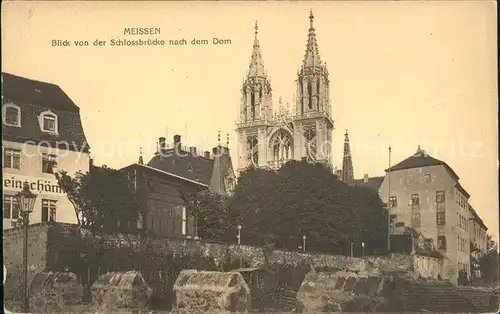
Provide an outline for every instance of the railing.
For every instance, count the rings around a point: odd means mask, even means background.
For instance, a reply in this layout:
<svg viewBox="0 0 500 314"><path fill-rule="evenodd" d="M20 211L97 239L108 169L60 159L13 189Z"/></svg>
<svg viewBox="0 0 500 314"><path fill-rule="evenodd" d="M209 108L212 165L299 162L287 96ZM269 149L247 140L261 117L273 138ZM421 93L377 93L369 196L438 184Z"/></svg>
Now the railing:
<svg viewBox="0 0 500 314"><path fill-rule="evenodd" d="M280 167L288 162L292 160L293 159L283 159L281 160L269 161L268 164L269 167L273 169L276 169Z"/></svg>

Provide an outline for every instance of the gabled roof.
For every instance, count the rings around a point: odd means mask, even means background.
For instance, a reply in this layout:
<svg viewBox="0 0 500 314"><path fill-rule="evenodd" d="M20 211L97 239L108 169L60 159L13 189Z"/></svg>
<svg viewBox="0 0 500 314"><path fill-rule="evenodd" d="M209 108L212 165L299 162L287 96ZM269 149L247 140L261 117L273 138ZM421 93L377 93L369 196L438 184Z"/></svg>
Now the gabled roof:
<svg viewBox="0 0 500 314"><path fill-rule="evenodd" d="M197 181L192 180L188 178L180 176L176 174L165 171L152 167L148 165L144 165L136 163L129 165L120 169L120 171L126 170L132 168L138 168L147 169L151 171L155 172L161 175L165 175L174 178L200 186L204 187L208 187L208 185L204 183Z"/></svg>
<svg viewBox="0 0 500 314"><path fill-rule="evenodd" d="M214 162L213 160L202 156L192 156L189 152L181 150L177 155L173 149L169 149L155 156L148 162L147 166L171 174L196 182L206 185L210 185Z"/></svg>
<svg viewBox="0 0 500 314"><path fill-rule="evenodd" d="M378 176L380 177L376 177L368 178L367 182L366 183L364 179L357 179L350 182L348 183L352 186L364 186L371 189L378 191L384 179L384 176Z"/></svg>
<svg viewBox="0 0 500 314"><path fill-rule="evenodd" d="M232 161L229 153L229 149L225 147L219 146L217 148L217 155L214 159L213 169L210 184L210 188L211 192L219 194L226 194L226 191L228 191L228 187L226 185L226 179L229 175L234 177L234 171L232 167Z"/></svg>
<svg viewBox="0 0 500 314"><path fill-rule="evenodd" d="M431 244L431 239L427 238L421 233L417 231L413 228L405 226L403 230L399 233L394 235L405 235L409 236L414 239L413 244L413 249L416 254L434 257L441 258L443 257L441 253L434 248ZM422 245L418 243L420 238L424 239Z"/></svg>
<svg viewBox="0 0 500 314"><path fill-rule="evenodd" d="M421 150L419 146L415 154L407 158L395 165L385 170L386 172L410 169L441 165L445 167L446 169L457 182L459 179L458 175L454 172L452 168L443 161L432 157L428 153L423 150Z"/></svg>
<svg viewBox="0 0 500 314"><path fill-rule="evenodd" d="M22 143L29 141L37 144L43 141L49 143L54 147L58 147L62 149L76 150L86 152L90 149L86 139L81 120L79 109L61 89L59 86L49 83L40 82L6 73L2 73L2 106L11 103L20 107L21 113L21 127L16 127L2 124L2 137L4 140ZM38 118L41 113L48 110L56 114L58 118L58 134L56 135L41 131L40 123Z"/></svg>

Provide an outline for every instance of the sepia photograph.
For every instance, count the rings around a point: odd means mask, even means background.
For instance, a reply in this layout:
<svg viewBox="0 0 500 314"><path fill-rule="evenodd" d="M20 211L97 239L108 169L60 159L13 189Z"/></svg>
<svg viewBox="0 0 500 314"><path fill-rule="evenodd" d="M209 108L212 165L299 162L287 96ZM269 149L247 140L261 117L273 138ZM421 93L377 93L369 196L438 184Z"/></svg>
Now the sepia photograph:
<svg viewBox="0 0 500 314"><path fill-rule="evenodd" d="M385 312L498 313L500 306L498 107L497 4L494 0L460 1L3 1L1 15L2 179L3 300L5 313L284 313Z"/></svg>

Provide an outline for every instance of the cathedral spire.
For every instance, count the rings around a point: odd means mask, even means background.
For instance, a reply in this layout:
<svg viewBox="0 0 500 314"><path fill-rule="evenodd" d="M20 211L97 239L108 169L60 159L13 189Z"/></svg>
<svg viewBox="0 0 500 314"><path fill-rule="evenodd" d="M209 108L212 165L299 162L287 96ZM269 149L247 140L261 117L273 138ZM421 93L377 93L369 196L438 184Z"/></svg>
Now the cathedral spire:
<svg viewBox="0 0 500 314"><path fill-rule="evenodd" d="M254 31L255 35L254 39L252 52L251 57L251 61L250 61L248 77L264 77L266 76L264 68L263 60L261 51L260 47L260 43L258 37L258 25L256 20L254 27Z"/></svg>
<svg viewBox="0 0 500 314"><path fill-rule="evenodd" d="M142 147L141 145L140 150L140 155L138 160L138 164L142 165L144 164L143 160Z"/></svg>
<svg viewBox="0 0 500 314"><path fill-rule="evenodd" d="M350 144L348 135L348 131L346 130L345 136L343 157L342 174L342 181L347 182L354 180L353 167L351 153Z"/></svg>
<svg viewBox="0 0 500 314"><path fill-rule="evenodd" d="M303 67L305 68L317 66L317 67L321 66L321 61L315 32L314 23L314 16L311 9L309 17L310 21L310 25L308 35L308 39L303 63Z"/></svg>

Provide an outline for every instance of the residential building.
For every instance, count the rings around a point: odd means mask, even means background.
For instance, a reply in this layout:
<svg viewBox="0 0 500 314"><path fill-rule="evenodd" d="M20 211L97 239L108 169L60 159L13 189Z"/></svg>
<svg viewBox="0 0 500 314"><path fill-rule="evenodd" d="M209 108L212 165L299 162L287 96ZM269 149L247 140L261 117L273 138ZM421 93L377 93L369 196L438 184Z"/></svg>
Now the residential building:
<svg viewBox="0 0 500 314"><path fill-rule="evenodd" d="M470 227L469 225L470 236L470 240L473 246L476 248L480 255L483 255L487 250L487 244L488 240L487 237L487 233L488 229L473 207L469 205L470 211L471 216L469 217Z"/></svg>
<svg viewBox="0 0 500 314"><path fill-rule="evenodd" d="M297 90L292 108L280 98L276 106L273 102L271 82L265 69L259 40L257 22L255 26L255 34L250 64L241 91L240 113L236 128L238 136L238 171L250 166L271 168L276 169L289 160L301 160L305 159L310 162L320 162L330 165L332 141L333 121L331 114L331 103L329 97L329 75L326 65L320 58L314 25L314 17L311 11L309 18L309 28L305 56L298 70L296 82Z"/></svg>
<svg viewBox="0 0 500 314"><path fill-rule="evenodd" d="M236 177L232 166L232 162L228 145L218 145L212 149L212 153L206 151L198 155L196 147L183 147L180 135L175 135L172 145L167 145L165 137L160 137L157 154L145 165L141 154L137 163L125 167L119 170L126 172L133 183L136 190L142 192L145 198L145 207L141 212L137 227L151 232L159 236L186 238L198 238L198 228L196 219L187 210L183 195L187 193L194 193L207 190L213 193L228 195L232 193L236 183Z"/></svg>
<svg viewBox="0 0 500 314"><path fill-rule="evenodd" d="M33 210L30 216L30 223L37 223L50 220L67 223L76 223L76 216L74 208L60 188L54 174L58 170L65 170L71 175L78 171L87 172L89 168L89 147L84 132L80 115L80 109L76 105L60 87L54 84L30 79L2 72L2 143L3 165L3 229L12 228L12 222L17 220L20 215L20 209L14 194L22 190L24 183L28 182L31 191L38 195Z"/></svg>
<svg viewBox="0 0 500 314"><path fill-rule="evenodd" d="M481 276L479 264L479 260L487 251L487 245L488 240L487 235L487 227L472 206L469 206L470 215L469 218L470 245L471 257L471 274L473 278L480 278Z"/></svg>
<svg viewBox="0 0 500 314"><path fill-rule="evenodd" d="M391 227L410 227L422 234L427 238L431 238L444 258L443 263L443 277L453 282L457 282L460 270L470 276L470 265L471 261L470 254L471 233L469 220L472 219L469 201L469 194L460 183L458 175L443 161L434 158L418 147L417 152L413 155L386 170L386 174L378 190L382 200L388 200L391 216Z"/></svg>

